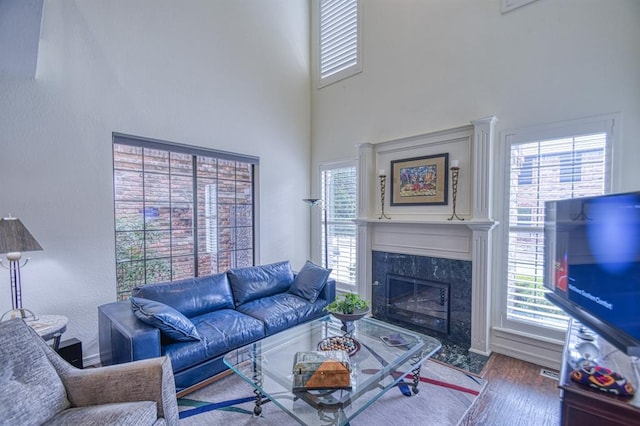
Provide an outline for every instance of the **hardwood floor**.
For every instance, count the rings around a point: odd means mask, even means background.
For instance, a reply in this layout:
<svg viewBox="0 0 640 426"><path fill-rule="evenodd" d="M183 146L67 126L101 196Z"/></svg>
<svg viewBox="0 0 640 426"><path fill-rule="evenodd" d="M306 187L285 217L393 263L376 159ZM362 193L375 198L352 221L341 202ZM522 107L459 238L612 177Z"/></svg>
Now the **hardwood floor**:
<svg viewBox="0 0 640 426"><path fill-rule="evenodd" d="M558 381L540 375L541 367L536 365L499 354L493 353L480 375L488 380L488 386L460 425L487 425L496 426L501 425L516 426L520 425L533 426L559 425L559 415L560 407Z"/></svg>

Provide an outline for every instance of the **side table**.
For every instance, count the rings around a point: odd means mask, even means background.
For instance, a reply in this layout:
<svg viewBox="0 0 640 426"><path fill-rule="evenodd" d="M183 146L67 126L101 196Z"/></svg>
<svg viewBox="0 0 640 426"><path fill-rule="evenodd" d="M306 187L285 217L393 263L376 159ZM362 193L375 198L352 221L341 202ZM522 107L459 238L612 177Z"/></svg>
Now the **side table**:
<svg viewBox="0 0 640 426"><path fill-rule="evenodd" d="M52 348L57 351L59 347L62 334L66 331L68 320L67 316L57 315L39 315L37 319L31 319L25 322L36 331L36 333L42 337L46 341L52 340Z"/></svg>

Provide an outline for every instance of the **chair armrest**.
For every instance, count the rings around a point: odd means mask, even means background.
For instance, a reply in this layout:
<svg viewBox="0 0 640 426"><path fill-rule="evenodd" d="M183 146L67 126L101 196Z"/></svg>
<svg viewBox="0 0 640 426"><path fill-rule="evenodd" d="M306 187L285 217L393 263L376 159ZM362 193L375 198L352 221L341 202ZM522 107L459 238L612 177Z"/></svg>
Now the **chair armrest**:
<svg viewBox="0 0 640 426"><path fill-rule="evenodd" d="M61 373L60 377L67 391L67 396L73 407L83 407L111 403L138 401L156 401L158 409L158 417L164 417L169 425L174 425L178 423L178 411L174 378L170 359L165 356L161 357L105 367L83 369L67 369Z"/></svg>
<svg viewBox="0 0 640 426"><path fill-rule="evenodd" d="M157 357L161 356L161 342L159 330L141 321L134 315L129 302L113 302L98 307L100 357L102 365L110 365Z"/></svg>

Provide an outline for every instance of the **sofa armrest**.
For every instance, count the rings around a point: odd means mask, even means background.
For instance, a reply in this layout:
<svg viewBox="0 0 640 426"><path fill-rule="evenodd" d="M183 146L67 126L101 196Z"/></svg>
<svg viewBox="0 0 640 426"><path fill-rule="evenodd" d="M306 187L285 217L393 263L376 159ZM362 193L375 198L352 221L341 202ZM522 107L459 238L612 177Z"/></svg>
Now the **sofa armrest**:
<svg viewBox="0 0 640 426"><path fill-rule="evenodd" d="M328 278L325 285L320 293L319 298L323 299L330 303L334 301L336 297L336 283L335 279Z"/></svg>
<svg viewBox="0 0 640 426"><path fill-rule="evenodd" d="M158 415L164 418L168 425L178 425L178 411L175 385L171 362L167 356L156 358L125 364L82 370L73 368L65 369L60 376L67 392L67 396L73 407L83 407L103 404L139 401L153 401L157 403Z"/></svg>
<svg viewBox="0 0 640 426"><path fill-rule="evenodd" d="M159 329L144 323L135 316L129 302L116 302L99 306L99 334L100 356L102 365L110 365L157 357L161 356L161 342Z"/></svg>

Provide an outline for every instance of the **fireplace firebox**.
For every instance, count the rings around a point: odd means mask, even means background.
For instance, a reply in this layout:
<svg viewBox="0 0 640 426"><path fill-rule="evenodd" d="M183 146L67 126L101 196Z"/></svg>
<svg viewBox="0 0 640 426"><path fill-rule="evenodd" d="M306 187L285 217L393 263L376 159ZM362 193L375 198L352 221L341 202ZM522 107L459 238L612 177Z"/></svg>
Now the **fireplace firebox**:
<svg viewBox="0 0 640 426"><path fill-rule="evenodd" d="M449 333L450 284L393 274L387 274L386 291L386 315L390 318L447 334Z"/></svg>

